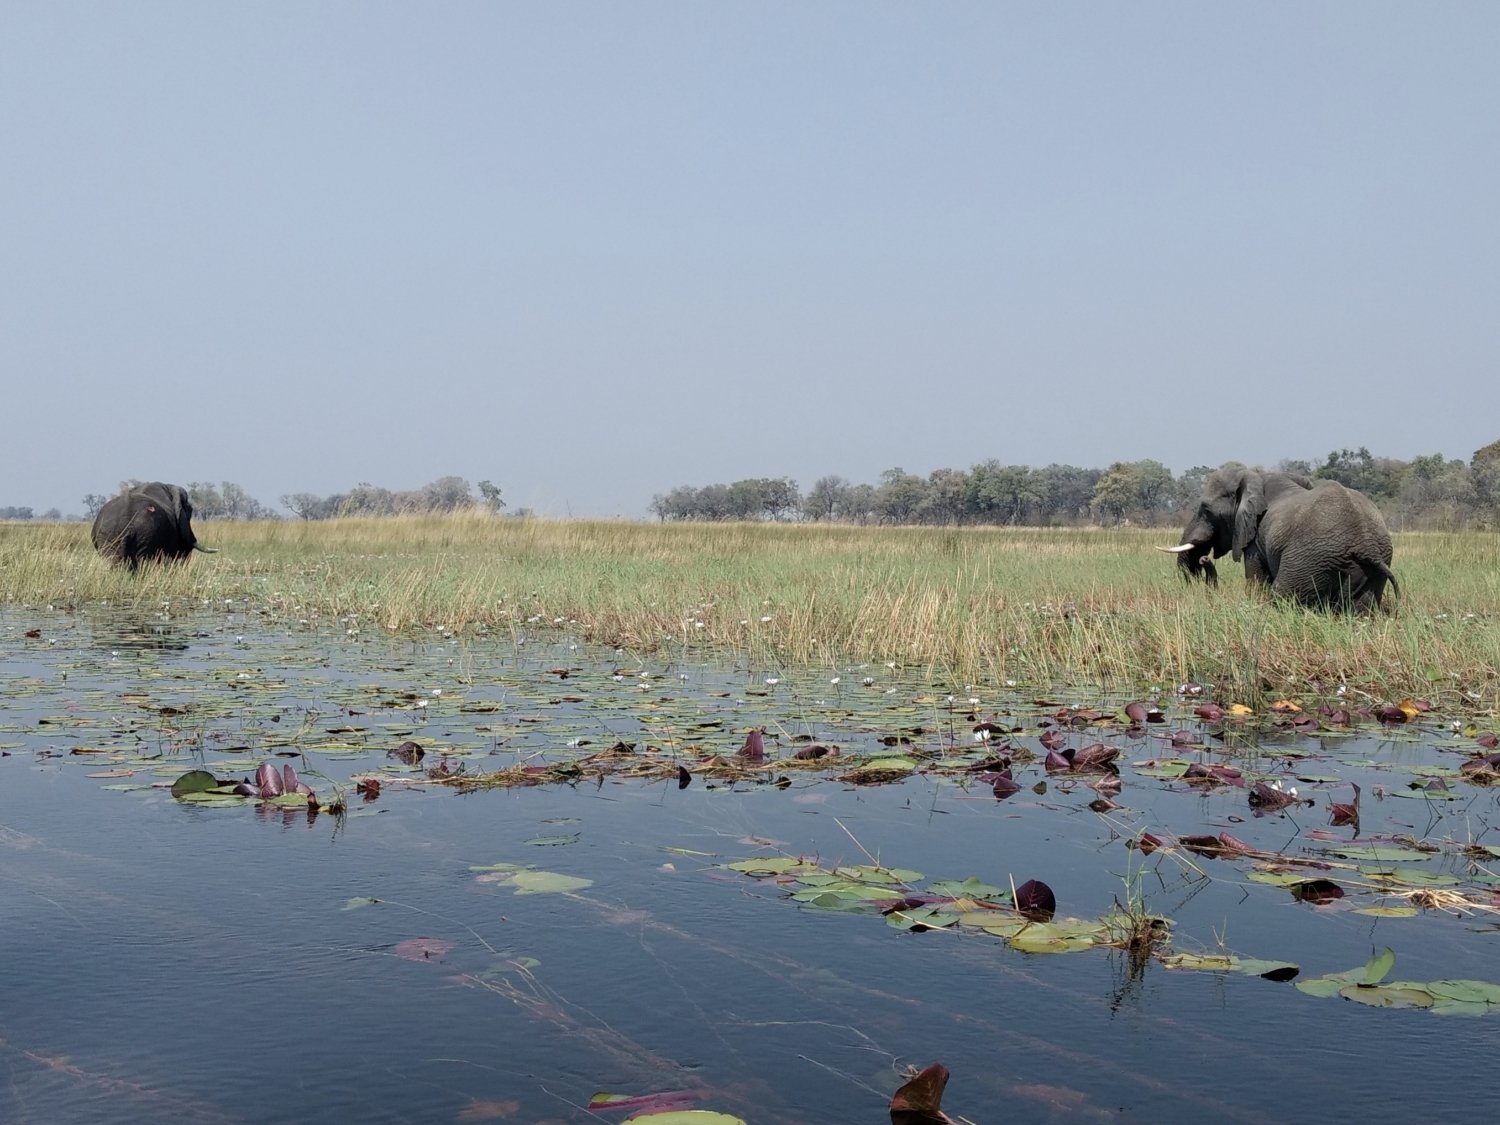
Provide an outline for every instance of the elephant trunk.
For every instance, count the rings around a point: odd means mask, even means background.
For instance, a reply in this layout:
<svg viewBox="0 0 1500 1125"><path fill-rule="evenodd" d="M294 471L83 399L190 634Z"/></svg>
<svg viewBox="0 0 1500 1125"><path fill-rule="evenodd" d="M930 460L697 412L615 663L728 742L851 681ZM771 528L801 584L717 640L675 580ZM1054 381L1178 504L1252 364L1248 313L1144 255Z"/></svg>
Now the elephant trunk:
<svg viewBox="0 0 1500 1125"><path fill-rule="evenodd" d="M1212 560L1213 554L1211 545L1198 544L1190 541L1171 547L1157 547L1159 551L1176 554L1180 573L1185 581L1190 582L1201 577L1208 586L1217 586L1217 572Z"/></svg>

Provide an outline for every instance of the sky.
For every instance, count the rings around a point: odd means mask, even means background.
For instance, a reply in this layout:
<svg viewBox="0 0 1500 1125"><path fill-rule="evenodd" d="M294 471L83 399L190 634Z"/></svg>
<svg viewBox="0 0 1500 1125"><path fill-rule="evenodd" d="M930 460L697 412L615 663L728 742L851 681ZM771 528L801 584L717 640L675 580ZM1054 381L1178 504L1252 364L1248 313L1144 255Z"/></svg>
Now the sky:
<svg viewBox="0 0 1500 1125"><path fill-rule="evenodd" d="M647 517L652 496L680 486L789 475L805 489L826 473L872 484L892 466L921 475L989 460L1038 466L1157 459L1176 471L1233 460L1266 464L1365 446L1378 456L1467 458L1500 435L1500 6L1494 3L908 2L321 2L317 0L0 0L0 504L75 512L125 478L235 482L270 506L288 492L340 493L361 480L399 491L451 474L499 484L507 504L550 516Z"/></svg>

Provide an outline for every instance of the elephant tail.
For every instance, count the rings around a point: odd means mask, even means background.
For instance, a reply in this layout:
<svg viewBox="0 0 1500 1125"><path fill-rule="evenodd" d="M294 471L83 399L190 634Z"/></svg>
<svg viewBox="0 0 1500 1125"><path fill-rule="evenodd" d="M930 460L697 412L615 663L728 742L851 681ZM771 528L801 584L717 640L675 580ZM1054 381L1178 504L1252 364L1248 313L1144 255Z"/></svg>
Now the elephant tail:
<svg viewBox="0 0 1500 1125"><path fill-rule="evenodd" d="M1377 568L1384 576L1391 586L1394 594L1399 597L1400 593L1399 583L1389 565L1382 560L1375 560Z"/></svg>
<svg viewBox="0 0 1500 1125"><path fill-rule="evenodd" d="M1377 588L1385 583L1389 583L1393 593L1398 597L1400 596L1399 584L1389 564L1379 557L1370 557L1361 560L1360 565L1365 575L1364 587L1367 591L1373 587ZM1379 599L1378 593L1376 597L1376 605Z"/></svg>

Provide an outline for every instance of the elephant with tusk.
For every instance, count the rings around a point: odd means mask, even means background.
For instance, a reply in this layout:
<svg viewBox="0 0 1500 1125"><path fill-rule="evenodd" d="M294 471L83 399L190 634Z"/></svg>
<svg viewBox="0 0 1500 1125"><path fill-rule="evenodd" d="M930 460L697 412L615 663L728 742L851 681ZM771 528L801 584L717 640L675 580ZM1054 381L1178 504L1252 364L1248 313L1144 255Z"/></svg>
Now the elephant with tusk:
<svg viewBox="0 0 1500 1125"><path fill-rule="evenodd" d="M101 507L93 523L91 535L94 547L106 558L135 570L142 561L176 561L186 558L195 550L212 554L216 549L199 545L191 526L192 506L186 490L180 486L161 482L151 482L130 489L112 498Z"/></svg>
<svg viewBox="0 0 1500 1125"><path fill-rule="evenodd" d="M1364 612L1379 607L1387 581L1398 595L1400 589L1390 566L1393 554L1390 535L1382 515L1366 495L1332 480L1313 481L1301 475L1257 470L1230 462L1206 480L1197 508L1175 547L1158 549L1176 554L1184 579L1203 578L1210 586L1218 583L1213 560L1229 553L1244 565L1247 581L1307 606Z"/></svg>

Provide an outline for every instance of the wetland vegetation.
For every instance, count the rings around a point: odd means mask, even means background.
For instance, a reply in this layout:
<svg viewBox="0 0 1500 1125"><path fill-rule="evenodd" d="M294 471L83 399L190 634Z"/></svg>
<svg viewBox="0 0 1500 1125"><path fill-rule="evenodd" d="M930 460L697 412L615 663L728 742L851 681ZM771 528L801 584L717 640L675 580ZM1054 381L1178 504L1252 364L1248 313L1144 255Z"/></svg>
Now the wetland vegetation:
<svg viewBox="0 0 1500 1125"><path fill-rule="evenodd" d="M1215 591L1179 581L1160 530L858 528L832 525L556 523L463 513L442 517L217 523L199 529L218 555L132 574L103 563L78 525L0 526L0 780L5 946L39 950L0 1022L6 1120L408 1120L618 1121L697 1111L702 1121L849 1123L945 1109L956 1122L1100 1117L1273 1121L1310 1117L1336 1087L1344 1112L1369 1120L1464 1120L1476 1110L1437 1026L1461 1027L1470 1051L1500 1048L1497 690L1498 543L1494 533L1398 533L1393 612L1343 618L1261 600L1230 572ZM1404 1061L1400 1095L1369 1074L1367 1051Z"/></svg>
<svg viewBox="0 0 1500 1125"><path fill-rule="evenodd" d="M120 575L97 559L76 526L16 524L0 528L0 598L11 605L174 604L178 610L232 600L264 619L292 625L348 617L349 627L395 631L442 628L466 635L548 628L637 652L713 652L766 665L832 668L851 662L891 663L954 684L1094 685L1120 690L1190 681L1223 685L1238 696L1350 688L1375 696L1435 695L1455 709L1496 707L1500 661L1500 534L1491 531L1398 533L1395 566L1402 585L1392 613L1349 619L1264 602L1232 574L1217 592L1184 586L1153 548L1172 534L1142 529L863 528L837 525L679 524L498 520L473 512L448 516L207 524L201 537L224 550L213 564Z"/></svg>

